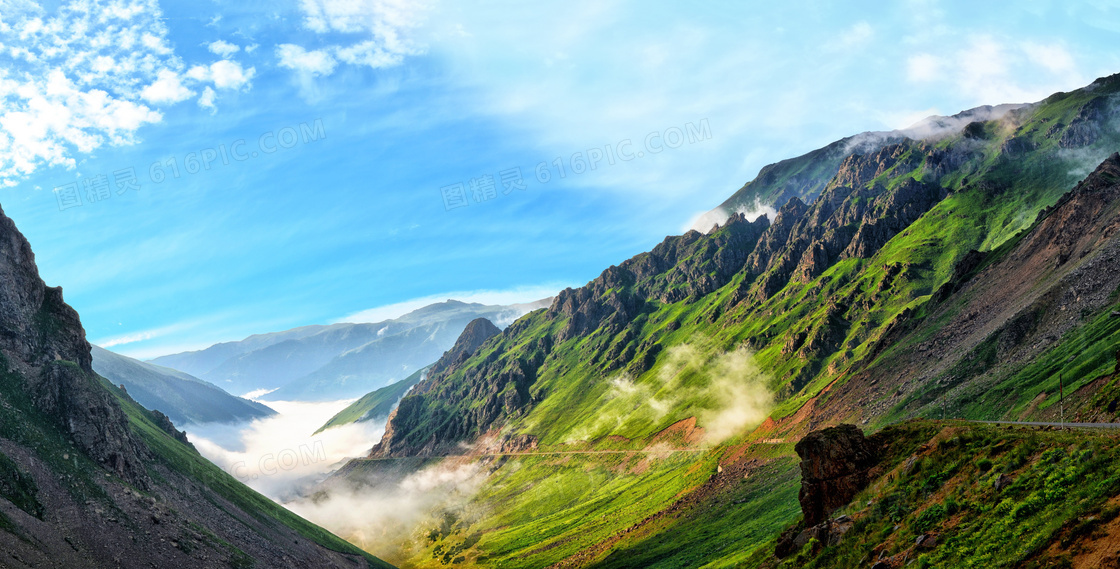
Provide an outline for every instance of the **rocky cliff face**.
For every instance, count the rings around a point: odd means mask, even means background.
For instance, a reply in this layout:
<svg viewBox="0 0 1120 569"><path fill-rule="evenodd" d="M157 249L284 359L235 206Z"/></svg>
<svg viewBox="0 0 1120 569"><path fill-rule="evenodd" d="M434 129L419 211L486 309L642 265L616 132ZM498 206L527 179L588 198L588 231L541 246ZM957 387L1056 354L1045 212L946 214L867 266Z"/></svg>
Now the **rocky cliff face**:
<svg viewBox="0 0 1120 569"><path fill-rule="evenodd" d="M123 478L142 486L148 483L141 461L149 454L147 448L129 432L125 416L110 394L99 385L92 369L91 348L76 312L64 302L61 287L47 287L39 276L30 245L11 220L0 211L0 349L8 372L23 378L23 386L36 406L70 436L84 452Z"/></svg>
<svg viewBox="0 0 1120 569"><path fill-rule="evenodd" d="M1120 285L1120 217L1120 155L1114 154L1055 204L1039 213L1037 225L1005 251L997 253L968 252L959 260L950 279L935 294L930 316L903 333L887 335L884 344L906 344L907 334L924 338L910 350L902 351L859 373L837 390L831 415L850 420L886 413L893 404L898 413L912 414L931 407L936 395L948 396L943 403L955 415L967 410L979 397L1001 398L992 406L1008 419L1027 419L1014 412L1018 392L1011 384L1001 385L1027 364L1068 338L1077 338L1079 329L1113 304ZM1055 366L1053 384L1066 365ZM1048 411L1055 421L1056 406ZM1084 341L1077 352L1090 346Z"/></svg>

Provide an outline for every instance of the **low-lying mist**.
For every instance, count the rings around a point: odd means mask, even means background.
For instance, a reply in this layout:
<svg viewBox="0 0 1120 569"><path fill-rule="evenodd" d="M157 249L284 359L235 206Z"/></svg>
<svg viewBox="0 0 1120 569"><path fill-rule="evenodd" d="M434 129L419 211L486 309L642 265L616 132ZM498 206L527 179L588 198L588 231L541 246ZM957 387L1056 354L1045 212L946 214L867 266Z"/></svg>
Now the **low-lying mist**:
<svg viewBox="0 0 1120 569"><path fill-rule="evenodd" d="M321 403L295 402L268 402L278 415L235 424L216 424L186 425L184 429L201 454L252 488L275 500L281 501L295 497L307 486L322 478L324 474L336 469L344 459L365 455L384 433L384 422L355 423L330 429L318 434L312 434L339 411L346 407L352 400Z"/></svg>
<svg viewBox="0 0 1120 569"><path fill-rule="evenodd" d="M324 487L313 497L290 501L284 504L290 510L389 562L398 563L412 556L414 550L425 545L417 540L419 528L438 527L469 516L466 512L471 499L485 481L490 472L482 462L444 462L406 475L407 466L400 467L380 461L385 467L381 474L371 473L357 486L354 479Z"/></svg>
<svg viewBox="0 0 1120 569"><path fill-rule="evenodd" d="M629 427L638 428L660 424L671 414L679 415L676 419L683 419L689 414L695 414L699 425L705 429L705 444L717 444L762 423L773 408L774 395L768 387L769 379L754 362L754 354L745 347L711 356L690 343L669 348L666 360L660 363L655 373L639 381L626 373L611 377L598 414L594 420L573 431L568 438L569 442L594 439L613 434L621 434Z"/></svg>
<svg viewBox="0 0 1120 569"><path fill-rule="evenodd" d="M364 478L324 483L329 474L345 464L348 459L365 456L384 433L385 422L355 423L329 429L318 434L312 434L353 400L321 403L295 402L268 402L278 415L242 423L186 425L184 429L201 454L246 484L296 513L384 559L400 560L407 559L414 531L429 521L437 522L450 516L458 518L489 473L481 462L461 463L445 462L412 472L413 465L402 463L398 469L392 462L380 475L367 473Z"/></svg>

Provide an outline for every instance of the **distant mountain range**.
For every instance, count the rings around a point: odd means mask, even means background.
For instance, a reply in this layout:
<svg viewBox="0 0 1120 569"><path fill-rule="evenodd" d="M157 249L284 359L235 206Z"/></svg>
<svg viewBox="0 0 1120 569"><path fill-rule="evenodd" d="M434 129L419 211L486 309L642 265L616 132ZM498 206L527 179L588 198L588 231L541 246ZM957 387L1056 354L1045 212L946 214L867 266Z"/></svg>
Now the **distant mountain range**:
<svg viewBox="0 0 1120 569"><path fill-rule="evenodd" d="M339 412L318 430L316 434L330 428L356 422L374 422L387 420L399 402L412 387L425 379L428 373L437 373L444 369L469 357L490 338L499 334L501 330L486 318L478 318L469 323L451 348L442 355L439 360L429 366L423 367L404 379L376 390L363 396Z"/></svg>
<svg viewBox="0 0 1120 569"><path fill-rule="evenodd" d="M273 410L262 404L231 395L213 384L176 370L140 361L94 346L92 346L93 370L116 385L123 386L134 400L149 410L158 410L167 415L175 425L182 426L190 423L233 422L265 417L276 414Z"/></svg>
<svg viewBox="0 0 1120 569"><path fill-rule="evenodd" d="M376 323L346 323L302 327L280 332L254 335L240 341L217 344L203 350L169 355L153 359L151 363L183 371L236 394L256 393L256 398L271 400L325 401L357 397L407 377L436 360L451 347L470 321L484 317L502 327L526 313L550 305L551 298L534 302L510 305L487 305L449 300L424 307L397 318Z"/></svg>

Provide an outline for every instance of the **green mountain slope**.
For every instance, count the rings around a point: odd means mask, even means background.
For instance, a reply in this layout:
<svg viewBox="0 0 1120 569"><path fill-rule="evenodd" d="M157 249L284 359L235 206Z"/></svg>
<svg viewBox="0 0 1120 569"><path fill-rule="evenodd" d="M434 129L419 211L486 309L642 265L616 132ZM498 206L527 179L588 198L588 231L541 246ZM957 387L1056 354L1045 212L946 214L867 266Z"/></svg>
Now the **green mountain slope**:
<svg viewBox="0 0 1120 569"><path fill-rule="evenodd" d="M563 291L548 309L530 313L481 346L474 355L420 382L401 402L380 444L340 476L371 476L380 463L407 457L462 455L489 461L487 483L448 526L430 522L409 563L434 567L448 550L474 564L677 567L749 565L765 536L796 518L796 506L766 496L791 496L792 442L815 427L850 420L876 425L946 410L989 419L1052 409L1058 370L1089 406L1091 385L1107 386L1111 303L1117 301L1107 276L1114 235L1113 166L1100 164L1120 148L1117 105L1120 75L1039 102L929 130L930 137L889 139L847 155L825 150L769 170L778 182L758 179L747 197L775 196L778 215L749 222L738 214L710 233L687 232L612 268L584 287ZM745 510L755 513L747 541L718 520L739 518ZM569 482L557 474L565 463L577 465ZM602 474L588 480L591 492L577 481L577 472ZM779 182L803 174L797 189ZM1064 195L1095 170L1080 192ZM824 177L823 185L802 183L815 176ZM645 460L657 451L676 457Z"/></svg>
<svg viewBox="0 0 1120 569"><path fill-rule="evenodd" d="M865 487L833 513L833 524L806 531L803 524L794 525L779 538L758 549L747 564L770 568L858 567L881 563L880 567L1106 567L1115 557L1115 540L1120 534L1117 502L1120 480L1115 474L1120 458L1110 433L1097 430L1058 431L946 422L913 422L890 427L871 438L879 456Z"/></svg>
<svg viewBox="0 0 1120 569"><path fill-rule="evenodd" d="M1081 90L1008 112L997 121L971 123L937 140L905 141L844 159L836 175L811 205L791 197L771 223L764 217L750 224L736 217L709 235L693 233L667 239L655 249L611 268L584 288L562 292L548 311L532 312L482 347L481 353L446 374L433 374L400 404L391 439L383 442L380 453L406 454L480 435L499 423L533 434L548 443L613 435L645 437L687 416L719 413L704 391L721 354L748 349L778 401L774 419L790 415L846 371L868 364L883 334L919 312L970 250L992 250L1032 225L1039 212L1055 203L1082 175L1085 157L1106 157L1120 147L1112 101L1120 80L1112 76ZM612 379L624 376L653 395L669 398L674 412L643 416L640 409L605 429L597 425L598 418L611 415ZM696 354L684 367L672 348L685 346Z"/></svg>
<svg viewBox="0 0 1120 569"><path fill-rule="evenodd" d="M132 398L146 408L163 412L177 425L181 426L190 423L229 422L243 421L274 415L274 411L262 404L230 395L216 386L182 372L136 360L93 346L92 350L94 371L115 385L123 385Z"/></svg>
<svg viewBox="0 0 1120 569"><path fill-rule="evenodd" d="M369 393L349 405L333 417L314 433L317 434L327 429L357 422L376 422L386 420L401 398L417 383L423 379L429 367L418 370L405 379Z"/></svg>

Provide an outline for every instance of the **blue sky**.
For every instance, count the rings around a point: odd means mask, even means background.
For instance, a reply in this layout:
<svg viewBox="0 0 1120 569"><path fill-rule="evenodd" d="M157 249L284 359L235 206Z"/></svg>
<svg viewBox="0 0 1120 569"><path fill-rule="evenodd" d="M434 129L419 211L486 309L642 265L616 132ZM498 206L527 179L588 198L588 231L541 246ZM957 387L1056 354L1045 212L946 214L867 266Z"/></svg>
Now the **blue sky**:
<svg viewBox="0 0 1120 569"><path fill-rule="evenodd" d="M447 296L487 302L527 301L582 284L606 268L685 230L697 214L714 207L768 163L808 151L855 132L904 127L929 114L950 114L976 105L1034 101L1120 70L1120 7L1117 2L872 2L676 3L610 1L526 2L373 1L159 2L148 0L31 3L0 0L0 202L31 242L42 274L81 314L90 340L129 355L148 357L305 324L383 318ZM525 189L504 188L501 173L519 168Z"/></svg>

